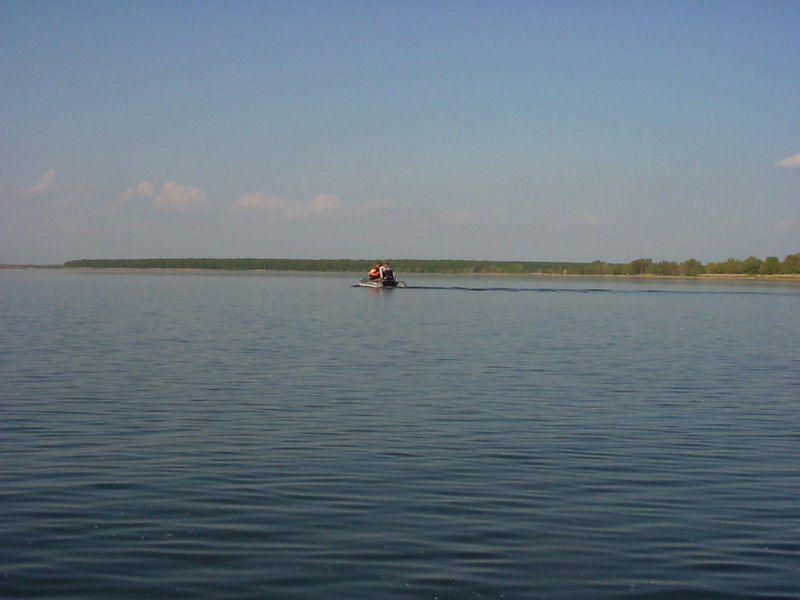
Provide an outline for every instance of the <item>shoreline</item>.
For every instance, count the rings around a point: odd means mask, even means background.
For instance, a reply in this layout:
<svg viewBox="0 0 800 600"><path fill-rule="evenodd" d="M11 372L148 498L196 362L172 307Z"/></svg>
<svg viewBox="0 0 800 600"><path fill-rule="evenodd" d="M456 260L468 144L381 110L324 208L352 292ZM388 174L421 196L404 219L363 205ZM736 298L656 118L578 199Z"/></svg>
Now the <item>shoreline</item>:
<svg viewBox="0 0 800 600"><path fill-rule="evenodd" d="M693 276L673 275L637 274L577 274L540 272L520 273L487 272L475 273L466 273L458 271L451 272L409 273L405 275L452 275L475 276L508 276L512 277L527 276L602 278L647 279L706 280L741 280L764 281L800 281L800 274L773 274L769 275L729 274L706 273ZM61 265L22 265L0 264L0 269L19 270L27 269L36 270L48 269L74 271L120 271L143 272L181 272L270 273L318 273L335 274L360 273L357 271L330 271L267 269L228 269L160 267L147 268L127 267L65 267Z"/></svg>

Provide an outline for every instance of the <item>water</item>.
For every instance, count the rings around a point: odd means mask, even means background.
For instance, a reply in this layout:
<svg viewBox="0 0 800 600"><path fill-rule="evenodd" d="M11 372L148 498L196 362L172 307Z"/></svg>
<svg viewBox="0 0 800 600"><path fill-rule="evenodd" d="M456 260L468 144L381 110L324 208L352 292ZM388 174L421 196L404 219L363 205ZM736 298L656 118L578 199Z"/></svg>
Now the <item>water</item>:
<svg viewBox="0 0 800 600"><path fill-rule="evenodd" d="M800 582L800 284L780 284L527 277L402 276L412 287L396 291L352 288L356 275L26 271L0 271L0 327L2 450L0 479L0 596L4 598L167 599L598 598L799 598Z"/></svg>

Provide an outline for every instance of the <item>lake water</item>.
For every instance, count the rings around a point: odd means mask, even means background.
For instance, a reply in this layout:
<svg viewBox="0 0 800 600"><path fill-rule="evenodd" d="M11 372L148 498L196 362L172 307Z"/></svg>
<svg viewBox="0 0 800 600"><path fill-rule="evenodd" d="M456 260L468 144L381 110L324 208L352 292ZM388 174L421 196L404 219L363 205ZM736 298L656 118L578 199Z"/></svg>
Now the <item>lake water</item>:
<svg viewBox="0 0 800 600"><path fill-rule="evenodd" d="M359 275L0 270L0 453L0 598L141 599L580 599L799 598L800 583L800 284L780 283L590 279L561 277L403 276L409 289L375 290L351 287Z"/></svg>

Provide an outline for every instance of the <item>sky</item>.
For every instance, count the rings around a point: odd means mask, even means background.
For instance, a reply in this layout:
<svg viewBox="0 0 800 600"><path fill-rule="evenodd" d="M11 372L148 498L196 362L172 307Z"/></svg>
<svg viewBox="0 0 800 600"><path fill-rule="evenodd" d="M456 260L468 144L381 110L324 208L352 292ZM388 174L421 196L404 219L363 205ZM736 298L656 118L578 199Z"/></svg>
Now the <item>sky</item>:
<svg viewBox="0 0 800 600"><path fill-rule="evenodd" d="M800 4L797 0L419 1L46 1L0 1L0 264L56 264L79 258L222 257L399 259L403 258L628 262L635 259L720 261L729 258L779 256L800 252Z"/></svg>

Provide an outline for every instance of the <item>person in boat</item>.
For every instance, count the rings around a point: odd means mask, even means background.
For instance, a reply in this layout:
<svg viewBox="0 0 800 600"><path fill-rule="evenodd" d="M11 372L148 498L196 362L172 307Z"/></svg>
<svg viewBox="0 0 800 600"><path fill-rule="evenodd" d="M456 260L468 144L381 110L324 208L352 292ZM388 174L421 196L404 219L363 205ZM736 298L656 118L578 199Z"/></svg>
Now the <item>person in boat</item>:
<svg viewBox="0 0 800 600"><path fill-rule="evenodd" d="M386 282L390 282L394 281L394 274L392 268L388 262L384 262L380 267L379 272L380 270L380 277Z"/></svg>
<svg viewBox="0 0 800 600"><path fill-rule="evenodd" d="M376 263L369 272L368 277L369 280L375 280L381 277L381 263Z"/></svg>

